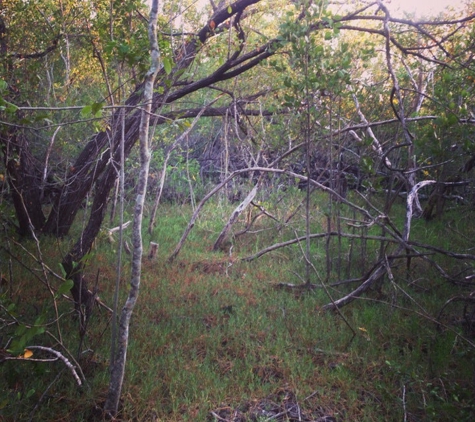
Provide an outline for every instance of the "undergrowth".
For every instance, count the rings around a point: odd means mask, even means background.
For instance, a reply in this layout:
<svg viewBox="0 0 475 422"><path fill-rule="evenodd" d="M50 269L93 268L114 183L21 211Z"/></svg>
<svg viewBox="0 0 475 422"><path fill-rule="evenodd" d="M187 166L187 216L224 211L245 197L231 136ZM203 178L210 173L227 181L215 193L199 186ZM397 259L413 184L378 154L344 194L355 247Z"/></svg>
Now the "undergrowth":
<svg viewBox="0 0 475 422"><path fill-rule="evenodd" d="M474 386L475 367L474 330L463 323L464 302L447 300L470 293L470 288L443 280L428 262L420 257L412 259L409 269L405 260L391 269L381 288L374 289L337 313L322 311L321 306L331 301L320 283L325 282L333 299L348 293L354 284L330 285L341 279L357 277L375 261L380 243L334 238L330 244L331 268L328 274L325 238L312 242L314 289L288 287L282 283L301 284L304 262L299 244L267 254L251 262L240 261L266 246L302 235L302 227L275 223L299 208L298 200L281 207L261 201L276 221L263 214L247 233L231 238L224 248L216 253L210 250L233 207L217 200L206 207L177 259L171 265L168 260L192 212L188 206L163 205L156 230L144 239L160 243L159 257L144 262L139 303L133 315L125 381L119 418L123 420L198 421L231 420L233 414L241 420L292 420L290 406L301 411L301 420L383 421L475 420ZM30 256L11 240L2 252L1 341L0 420L82 421L99 419L107 388L111 313L103 306L97 305L84 336L80 336L69 299L49 293L62 285L34 259L37 250L35 241L22 242ZM447 212L440 222L413 221L411 238L449 250L466 251L472 246L473 228L465 224L474 213L470 209ZM111 306L117 261L117 238L105 235L99 240L87 260L87 275L90 285L95 287L103 304ZM22 325L27 330L39 326L25 345L36 344L58 350L81 368L87 382L80 388L63 362L45 360L52 357L35 350L33 356L9 361L7 350L11 340L20 336L18 327ZM58 262L72 240L40 238L42 257L49 268L60 273ZM439 256L437 263L449 273L468 271L472 265ZM325 232L328 222L325 208L314 203L313 231ZM128 282L128 257L124 257L120 297L123 304ZM238 233L253 216L245 214L233 230ZM369 228L365 234L381 235L380 229ZM285 410L278 418L272 406ZM402 216L394 218L398 225Z"/></svg>

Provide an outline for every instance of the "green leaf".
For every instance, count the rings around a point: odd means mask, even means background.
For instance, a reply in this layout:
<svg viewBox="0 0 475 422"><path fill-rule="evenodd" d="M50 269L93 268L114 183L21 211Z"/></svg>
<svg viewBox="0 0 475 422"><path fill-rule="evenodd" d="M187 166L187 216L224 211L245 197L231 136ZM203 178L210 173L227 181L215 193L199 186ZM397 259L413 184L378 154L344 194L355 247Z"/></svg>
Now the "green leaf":
<svg viewBox="0 0 475 422"><path fill-rule="evenodd" d="M26 336L21 336L23 337L16 338L13 340L10 346L6 351L14 355L17 355L23 352L25 348L27 340Z"/></svg>
<svg viewBox="0 0 475 422"><path fill-rule="evenodd" d="M50 115L48 113L44 112L39 112L35 117L33 121L35 122L39 122L45 120L49 120Z"/></svg>
<svg viewBox="0 0 475 422"><path fill-rule="evenodd" d="M40 314L36 319L34 323L35 326L39 326L45 323L46 319L46 315L44 314Z"/></svg>
<svg viewBox="0 0 475 422"><path fill-rule="evenodd" d="M24 118L20 119L19 124L24 125L31 125L33 122L33 120L29 118L23 117Z"/></svg>
<svg viewBox="0 0 475 422"><path fill-rule="evenodd" d="M16 336L21 336L26 332L27 328L25 325L21 324L15 329L14 334Z"/></svg>
<svg viewBox="0 0 475 422"><path fill-rule="evenodd" d="M295 100L295 98L287 94L284 94L284 98L286 102L293 103Z"/></svg>
<svg viewBox="0 0 475 422"><path fill-rule="evenodd" d="M105 45L104 50L104 52L110 55L117 46L117 42L115 41L110 41Z"/></svg>
<svg viewBox="0 0 475 422"><path fill-rule="evenodd" d="M228 6L227 10L229 14L232 14L232 7L230 6Z"/></svg>
<svg viewBox="0 0 475 422"><path fill-rule="evenodd" d="M102 113L102 107L103 109L105 103L101 102L96 102L89 105L84 106L81 110L80 115L84 118L93 116L94 117L100 117Z"/></svg>
<svg viewBox="0 0 475 422"><path fill-rule="evenodd" d="M3 111L4 111L9 114L14 114L18 109L19 108L15 105L7 101L6 101L2 98L1 97L0 106L0 110Z"/></svg>
<svg viewBox="0 0 475 422"><path fill-rule="evenodd" d="M101 102L99 103L93 103L91 106L91 111L94 116L99 116L101 113L102 108L104 107L105 103Z"/></svg>
<svg viewBox="0 0 475 422"><path fill-rule="evenodd" d="M66 293L70 291L74 284L74 282L73 281L68 279L60 285L56 293L57 296L59 296Z"/></svg>
<svg viewBox="0 0 475 422"><path fill-rule="evenodd" d="M80 114L82 118L87 117L91 115L92 107L91 105L87 105L82 108Z"/></svg>
<svg viewBox="0 0 475 422"><path fill-rule="evenodd" d="M43 326L32 326L28 333L28 338L31 339L35 336L41 334L43 334L45 331L45 327Z"/></svg>
<svg viewBox="0 0 475 422"><path fill-rule="evenodd" d="M8 86L7 82L2 79L0 79L0 92L2 92L6 90Z"/></svg>
<svg viewBox="0 0 475 422"><path fill-rule="evenodd" d="M458 123L458 119L456 115L451 113L447 115L447 122L448 126L452 126Z"/></svg>
<svg viewBox="0 0 475 422"><path fill-rule="evenodd" d="M167 75L169 75L171 73L172 67L172 62L169 57L164 57L163 60L164 68Z"/></svg>
<svg viewBox="0 0 475 422"><path fill-rule="evenodd" d="M66 270L65 269L62 263L59 264L61 273L63 278L66 278L67 276Z"/></svg>

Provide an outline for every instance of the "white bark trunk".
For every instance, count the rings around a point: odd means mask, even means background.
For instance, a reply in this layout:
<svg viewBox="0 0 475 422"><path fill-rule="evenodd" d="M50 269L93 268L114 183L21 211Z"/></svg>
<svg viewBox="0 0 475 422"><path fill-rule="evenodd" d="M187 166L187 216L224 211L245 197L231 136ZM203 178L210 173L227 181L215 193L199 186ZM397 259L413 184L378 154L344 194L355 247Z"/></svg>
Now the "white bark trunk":
<svg viewBox="0 0 475 422"><path fill-rule="evenodd" d="M119 325L117 352L114 360L111 364L111 376L108 394L104 410L106 414L113 416L117 414L124 376L129 335L129 328L131 316L138 297L141 275L141 264L143 252L142 227L143 212L150 162L149 139L149 125L154 83L159 67L160 57L156 34L156 26L158 11L158 0L153 0L152 4L148 29L152 61L150 69L146 75L144 93L144 101L139 132L140 146L140 155L141 167L137 189L136 203L134 212L133 235L133 252L131 278L129 294L121 313Z"/></svg>

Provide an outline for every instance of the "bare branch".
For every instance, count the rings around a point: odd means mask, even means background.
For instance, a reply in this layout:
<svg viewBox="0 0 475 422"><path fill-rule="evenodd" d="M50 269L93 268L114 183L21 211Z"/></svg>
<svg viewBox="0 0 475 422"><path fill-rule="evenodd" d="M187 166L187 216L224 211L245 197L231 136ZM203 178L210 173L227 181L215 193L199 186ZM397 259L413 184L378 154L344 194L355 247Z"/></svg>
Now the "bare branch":
<svg viewBox="0 0 475 422"><path fill-rule="evenodd" d="M80 387L82 384L82 382L80 378L77 373L75 368L71 363L66 357L56 350L49 347L39 346L27 346L26 349L39 350L47 352L54 355L59 359L63 361L63 362L68 368L71 372L77 383Z"/></svg>

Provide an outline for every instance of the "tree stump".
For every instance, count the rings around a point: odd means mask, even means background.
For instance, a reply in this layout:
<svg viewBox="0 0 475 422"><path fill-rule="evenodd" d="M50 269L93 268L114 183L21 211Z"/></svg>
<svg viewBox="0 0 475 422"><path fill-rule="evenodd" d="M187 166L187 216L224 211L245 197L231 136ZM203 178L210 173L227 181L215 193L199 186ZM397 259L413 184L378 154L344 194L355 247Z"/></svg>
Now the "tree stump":
<svg viewBox="0 0 475 422"><path fill-rule="evenodd" d="M150 242L150 247L148 255L148 259L151 260L156 258L157 256L159 244L155 242Z"/></svg>

